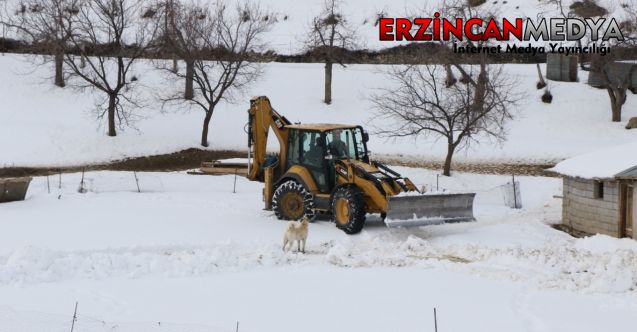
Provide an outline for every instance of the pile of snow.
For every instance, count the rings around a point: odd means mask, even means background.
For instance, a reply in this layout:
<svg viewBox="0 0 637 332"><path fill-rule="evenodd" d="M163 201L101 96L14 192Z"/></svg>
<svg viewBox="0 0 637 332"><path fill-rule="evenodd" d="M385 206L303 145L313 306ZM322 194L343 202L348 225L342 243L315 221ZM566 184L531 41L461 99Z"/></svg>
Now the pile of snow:
<svg viewBox="0 0 637 332"><path fill-rule="evenodd" d="M89 172L84 180L96 184L109 184L109 191L96 186L85 195L75 190L82 174L64 174L60 190L56 179L50 179L51 195L45 178L34 179L27 201L0 206L3 219L0 224L6 231L0 234L0 285L54 283L73 280L134 279L151 277L182 278L294 266L381 267L404 267L432 268L440 266L464 273L478 274L499 280L528 280L541 287L599 292L629 292L637 281L637 248L618 244L610 239L602 246L602 238L576 240L549 227L547 223L559 222L559 202L551 197L560 190L560 180L549 178L519 177L520 187L539 196L525 196L525 209L513 210L505 207L498 190L477 190L475 205L477 222L434 226L403 230L387 230L377 216L371 216L362 235L351 237L339 231L329 222L318 221L311 226L309 256L282 253L280 240L286 224L275 219L271 212L261 210L260 184L238 178L237 194L229 194L235 185L233 176L211 177L190 176L182 173L138 173L141 194L134 189L135 179L130 172ZM505 182L508 177L458 174L453 178L444 178L439 184L450 190L486 187ZM398 171L407 175L417 184L425 183L436 175L430 171L399 167ZM148 190L149 178L161 185L162 190ZM32 228L43 231L42 235L31 233ZM134 211L130 216L120 211Z"/></svg>

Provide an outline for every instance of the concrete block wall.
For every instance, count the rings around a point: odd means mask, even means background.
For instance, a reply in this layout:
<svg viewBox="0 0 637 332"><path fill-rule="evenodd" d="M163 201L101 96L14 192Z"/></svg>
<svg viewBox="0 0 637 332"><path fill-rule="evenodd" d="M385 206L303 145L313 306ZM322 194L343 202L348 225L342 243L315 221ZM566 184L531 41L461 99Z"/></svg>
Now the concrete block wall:
<svg viewBox="0 0 637 332"><path fill-rule="evenodd" d="M563 216L562 220L563 224L571 226L577 230L593 234L604 234L615 237L619 237L619 184L615 181L604 181L604 198L595 198L594 194L595 180L568 177L564 177L563 182Z"/></svg>

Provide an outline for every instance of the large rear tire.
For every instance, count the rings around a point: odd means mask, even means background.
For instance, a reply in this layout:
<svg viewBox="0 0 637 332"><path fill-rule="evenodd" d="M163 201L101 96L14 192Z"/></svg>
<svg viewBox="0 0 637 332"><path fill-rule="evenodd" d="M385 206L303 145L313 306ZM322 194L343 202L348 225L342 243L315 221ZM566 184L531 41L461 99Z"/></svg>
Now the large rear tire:
<svg viewBox="0 0 637 332"><path fill-rule="evenodd" d="M348 234L356 234L360 232L364 226L366 217L366 207L361 190L355 186L345 186L337 189L333 196L331 204L331 208L336 227Z"/></svg>
<svg viewBox="0 0 637 332"><path fill-rule="evenodd" d="M287 220L298 220L304 217L308 217L311 221L315 218L314 203L314 198L312 194L306 190L304 186L293 180L289 180L280 185L274 192L272 200L272 207L278 219Z"/></svg>

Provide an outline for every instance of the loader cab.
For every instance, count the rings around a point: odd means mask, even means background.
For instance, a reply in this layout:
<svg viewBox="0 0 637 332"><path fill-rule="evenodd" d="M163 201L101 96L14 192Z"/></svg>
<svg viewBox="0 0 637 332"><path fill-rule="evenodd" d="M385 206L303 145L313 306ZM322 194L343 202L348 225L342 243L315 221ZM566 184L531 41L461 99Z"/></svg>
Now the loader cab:
<svg viewBox="0 0 637 332"><path fill-rule="evenodd" d="M344 159L360 160L365 162L369 160L366 146L367 135L360 126L355 127L339 125L293 125L289 126L288 147L285 171L296 165L306 167L321 193L329 193L335 184L334 173L334 166L335 160Z"/></svg>
<svg viewBox="0 0 637 332"><path fill-rule="evenodd" d="M358 127L342 129L338 128L325 132L327 152L326 158L329 160L334 159L344 159L359 160L364 162L368 162L368 152L366 147L367 135L359 125Z"/></svg>

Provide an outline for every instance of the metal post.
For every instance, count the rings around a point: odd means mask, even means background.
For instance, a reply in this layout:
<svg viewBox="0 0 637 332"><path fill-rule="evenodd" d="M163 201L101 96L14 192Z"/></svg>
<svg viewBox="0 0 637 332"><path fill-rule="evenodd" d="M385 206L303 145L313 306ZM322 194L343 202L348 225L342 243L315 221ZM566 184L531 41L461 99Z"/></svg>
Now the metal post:
<svg viewBox="0 0 637 332"><path fill-rule="evenodd" d="M73 316L71 330L69 331L73 332L74 330L74 326L75 322L77 319L77 314L78 302L76 302Z"/></svg>
<svg viewBox="0 0 637 332"><path fill-rule="evenodd" d="M441 175L437 174L436 175L436 191L439 191L439 176Z"/></svg>
<svg viewBox="0 0 637 332"><path fill-rule="evenodd" d="M239 323L238 320L236 324L236 328L235 332L238 332L239 330Z"/></svg>
<svg viewBox="0 0 637 332"><path fill-rule="evenodd" d="M435 332L439 331L438 330L437 323L437 314L435 306L433 310L434 316Z"/></svg>
<svg viewBox="0 0 637 332"><path fill-rule="evenodd" d="M233 193L236 193L236 189L237 173L238 169L236 167L235 169L234 176L234 180Z"/></svg>
<svg viewBox="0 0 637 332"><path fill-rule="evenodd" d="M515 180L515 176L516 175L512 174L513 191L514 205L514 209L516 209L518 208L517 199L516 185Z"/></svg>
<svg viewBox="0 0 637 332"><path fill-rule="evenodd" d="M138 192L138 193L142 192L140 190L138 178L136 174L136 171L134 171L134 175L135 179Z"/></svg>
<svg viewBox="0 0 637 332"><path fill-rule="evenodd" d="M50 185L49 176L48 173L46 177L47 181L47 191L50 195L51 190L50 192Z"/></svg>
<svg viewBox="0 0 637 332"><path fill-rule="evenodd" d="M59 184L59 189L61 189L61 170L59 170L59 182L58 180Z"/></svg>
<svg viewBox="0 0 637 332"><path fill-rule="evenodd" d="M78 191L81 193L85 193L84 180L85 172L85 168L83 168L82 171L82 175L81 180L80 187Z"/></svg>

